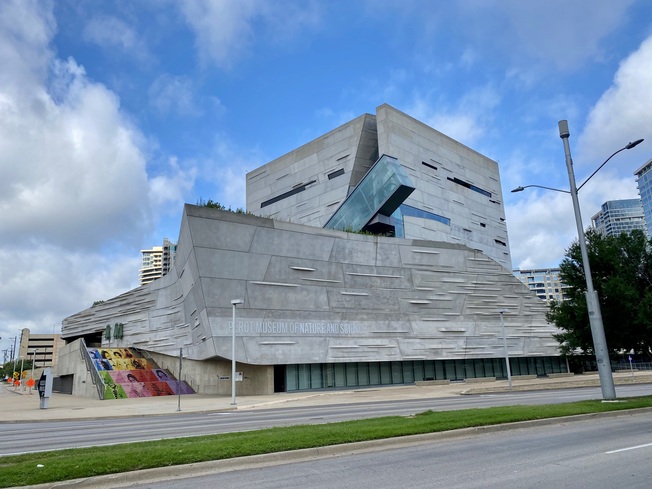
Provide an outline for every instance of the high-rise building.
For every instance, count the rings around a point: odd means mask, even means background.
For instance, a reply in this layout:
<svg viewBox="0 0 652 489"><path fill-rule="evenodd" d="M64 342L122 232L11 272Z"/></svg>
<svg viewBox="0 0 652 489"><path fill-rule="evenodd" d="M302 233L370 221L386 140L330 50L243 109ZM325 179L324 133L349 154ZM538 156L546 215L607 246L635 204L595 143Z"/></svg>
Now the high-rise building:
<svg viewBox="0 0 652 489"><path fill-rule="evenodd" d="M535 269L523 270L517 269L513 270L514 275L524 284L528 286L539 298L548 302L552 300L560 301L564 300L564 290L569 287L560 281L560 268L549 268L547 269Z"/></svg>
<svg viewBox="0 0 652 489"><path fill-rule="evenodd" d="M652 159L651 159L634 172L637 178L636 179L644 216L646 224L648 236L652 236Z"/></svg>
<svg viewBox="0 0 652 489"><path fill-rule="evenodd" d="M594 228L599 232L607 236L617 236L623 233L628 233L635 229L639 229L647 233L647 229L641 199L623 199L619 200L608 201L602 204L600 211L592 217L592 223Z"/></svg>
<svg viewBox="0 0 652 489"><path fill-rule="evenodd" d="M144 285L167 274L173 265L176 257L176 245L165 238L162 246L155 246L148 250L141 250L142 258L142 265L140 271L140 284Z"/></svg>

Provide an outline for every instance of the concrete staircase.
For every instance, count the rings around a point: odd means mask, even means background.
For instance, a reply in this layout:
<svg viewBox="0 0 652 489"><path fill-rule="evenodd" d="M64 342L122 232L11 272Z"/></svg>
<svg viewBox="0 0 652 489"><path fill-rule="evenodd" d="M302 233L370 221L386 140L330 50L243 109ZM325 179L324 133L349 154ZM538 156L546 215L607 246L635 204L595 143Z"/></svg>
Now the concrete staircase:
<svg viewBox="0 0 652 489"><path fill-rule="evenodd" d="M132 348L87 348L89 354L98 373L104 383L104 399L113 399L160 396L183 394L195 394L194 390L185 382L177 380L168 370L162 369L151 359L146 359Z"/></svg>

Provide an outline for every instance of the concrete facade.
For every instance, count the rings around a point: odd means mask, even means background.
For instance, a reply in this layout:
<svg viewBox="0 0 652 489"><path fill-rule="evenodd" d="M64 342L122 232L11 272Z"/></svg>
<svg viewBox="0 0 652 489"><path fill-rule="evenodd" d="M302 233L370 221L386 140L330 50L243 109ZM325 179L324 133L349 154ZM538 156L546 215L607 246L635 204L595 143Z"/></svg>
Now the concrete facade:
<svg viewBox="0 0 652 489"><path fill-rule="evenodd" d="M377 108L376 115L365 114L279 158L247 174L247 210L258 215L322 228L382 154L398 159L416 189L404 202L411 212L403 216L402 237L456 243L480 250L508 270L512 268L499 173L498 163L386 104ZM440 220L424 218L423 213L439 216Z"/></svg>
<svg viewBox="0 0 652 489"><path fill-rule="evenodd" d="M238 383L238 393L273 393L273 369L274 365L367 362L398 362L407 360L497 358L504 357L498 310L505 310L504 321L510 357L557 356L557 344L551 336L556 329L544 321L545 306L512 274L477 250L449 243L370 236L323 229L186 204L183 214L176 265L166 276L64 319L62 331L65 340L102 338L102 346L135 347L169 358L163 366L174 372L174 362L181 347L187 360L199 361L192 375L200 393L229 393L230 383L219 380L230 375L232 299L243 299L245 303L236 310L236 359L245 379ZM122 339L106 339L102 334L113 324L122 324Z"/></svg>
<svg viewBox="0 0 652 489"><path fill-rule="evenodd" d="M247 175L247 214L190 205L184 207L175 264L164 277L64 319L61 334L68 343L82 337L89 346L138 348L174 374L181 349L187 366L180 377L199 393L229 394L231 387L232 336L235 331L235 360L244 380L237 382L237 395L264 394L282 391L365 385L381 385L474 378L501 378L507 375L505 357L508 352L513 375L542 375L565 372L552 334L557 330L545 320L546 305L512 274L497 163L385 104L372 115L363 115ZM234 325L232 300L241 300ZM344 229L377 234L366 235Z"/></svg>

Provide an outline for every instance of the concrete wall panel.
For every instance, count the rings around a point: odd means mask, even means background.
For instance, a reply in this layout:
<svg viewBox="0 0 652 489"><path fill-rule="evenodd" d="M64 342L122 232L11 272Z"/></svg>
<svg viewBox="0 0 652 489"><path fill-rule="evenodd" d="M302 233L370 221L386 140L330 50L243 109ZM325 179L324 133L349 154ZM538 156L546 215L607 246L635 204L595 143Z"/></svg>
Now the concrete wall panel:
<svg viewBox="0 0 652 489"><path fill-rule="evenodd" d="M263 254L272 253L279 256L295 257L300 258L307 258L324 261L328 261L330 257L334 239L325 239L311 234L307 232L302 233L294 232L282 232L276 229L258 228L249 251L255 254Z"/></svg>
<svg viewBox="0 0 652 489"><path fill-rule="evenodd" d="M270 261L270 255L265 255L223 250L217 254L214 249L201 248L197 248L196 253L197 265L202 277L211 278L216 278L248 280L263 280Z"/></svg>

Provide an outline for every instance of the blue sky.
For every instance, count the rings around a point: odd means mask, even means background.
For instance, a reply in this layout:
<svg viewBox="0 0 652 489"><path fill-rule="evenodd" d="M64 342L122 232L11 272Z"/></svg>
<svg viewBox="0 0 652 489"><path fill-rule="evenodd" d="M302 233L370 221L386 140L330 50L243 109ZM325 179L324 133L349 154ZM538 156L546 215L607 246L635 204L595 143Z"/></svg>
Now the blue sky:
<svg viewBox="0 0 652 489"><path fill-rule="evenodd" d="M59 332L62 318L137 286L141 250L177 237L183 204L212 199L234 208L245 206L245 173L386 102L499 162L514 267L556 267L576 233L569 195L532 189L515 195L509 189L533 183L567 190L568 178L556 122L567 118L571 132L570 141L578 183L627 142L646 137L646 142L617 156L579 192L585 225L605 200L638 197L633 171L652 157L652 4L644 0L592 0L529 2L518 0L400 0L296 0L116 0L111 2L8 0L0 2L0 282L0 342L3 350L24 326L35 332Z"/></svg>

